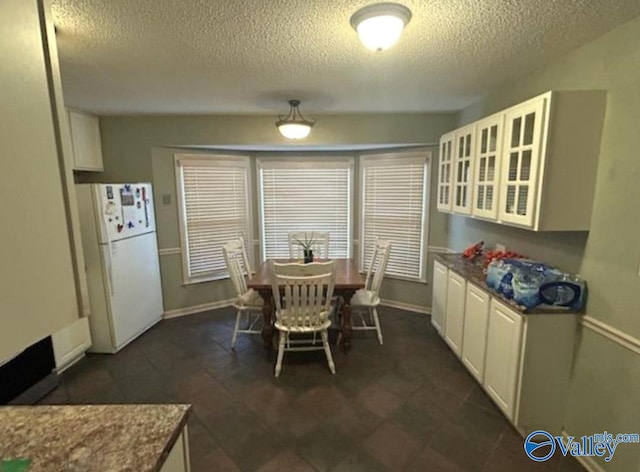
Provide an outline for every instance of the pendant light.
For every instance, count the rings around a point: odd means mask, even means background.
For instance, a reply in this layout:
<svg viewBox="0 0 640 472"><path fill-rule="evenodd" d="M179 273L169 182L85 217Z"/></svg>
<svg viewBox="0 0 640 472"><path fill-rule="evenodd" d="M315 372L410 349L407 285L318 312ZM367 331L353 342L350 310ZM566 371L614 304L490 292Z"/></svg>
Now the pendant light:
<svg viewBox="0 0 640 472"><path fill-rule="evenodd" d="M299 110L300 101L293 99L288 101L290 108L288 115L284 116L280 115L278 120L275 124L278 128L280 133L285 137L289 139L293 139L297 140L306 138L310 132L315 123L315 120L312 121L305 118L303 116Z"/></svg>
<svg viewBox="0 0 640 472"><path fill-rule="evenodd" d="M381 51L389 48L398 41L405 27L411 19L411 11L406 7L402 5L394 3L380 3L371 5L362 8L352 15L350 22L352 26L357 32L361 41L367 48L372 50Z"/></svg>

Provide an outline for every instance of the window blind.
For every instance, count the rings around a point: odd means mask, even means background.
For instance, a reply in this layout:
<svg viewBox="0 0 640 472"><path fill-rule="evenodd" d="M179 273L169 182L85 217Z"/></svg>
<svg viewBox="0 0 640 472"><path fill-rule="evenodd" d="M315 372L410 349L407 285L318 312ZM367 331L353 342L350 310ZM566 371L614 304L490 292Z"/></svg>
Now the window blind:
<svg viewBox="0 0 640 472"><path fill-rule="evenodd" d="M209 280L226 276L227 271L221 248L229 240L242 237L248 242L251 234L248 189L249 170L248 159L227 158L212 156L198 157L179 157L177 161L181 220L183 265L185 270L185 278L189 281L198 281Z"/></svg>
<svg viewBox="0 0 640 472"><path fill-rule="evenodd" d="M426 159L424 155L412 157L361 157L362 193L361 260L363 272L368 269L373 252L376 238L391 241L391 249L386 274L407 279L424 281L424 244L427 183L427 172Z"/></svg>
<svg viewBox="0 0 640 472"><path fill-rule="evenodd" d="M351 160L302 162L298 161L278 161L260 160L258 164L259 168L261 195L261 225L263 258L289 258L288 235L289 231L320 231L329 232L329 258L350 258L351 212L351 178L353 165Z"/></svg>

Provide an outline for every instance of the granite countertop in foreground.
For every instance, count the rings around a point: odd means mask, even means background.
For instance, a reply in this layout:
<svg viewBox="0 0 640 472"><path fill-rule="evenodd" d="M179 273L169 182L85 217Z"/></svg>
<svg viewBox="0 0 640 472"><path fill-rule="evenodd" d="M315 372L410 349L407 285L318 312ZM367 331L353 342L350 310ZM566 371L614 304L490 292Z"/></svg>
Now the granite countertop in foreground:
<svg viewBox="0 0 640 472"><path fill-rule="evenodd" d="M581 314L582 312L563 307L550 305L540 305L532 309L528 309L511 299L507 299L504 295L499 293L487 286L486 281L486 275L482 266L480 263L472 262L465 258L459 253L454 254L437 254L436 259L448 268L474 284L517 312L524 315L537 314Z"/></svg>
<svg viewBox="0 0 640 472"><path fill-rule="evenodd" d="M12 406L0 407L0 460L27 458L33 460L28 472L152 472L159 471L186 424L191 405L69 405L65 406Z"/></svg>

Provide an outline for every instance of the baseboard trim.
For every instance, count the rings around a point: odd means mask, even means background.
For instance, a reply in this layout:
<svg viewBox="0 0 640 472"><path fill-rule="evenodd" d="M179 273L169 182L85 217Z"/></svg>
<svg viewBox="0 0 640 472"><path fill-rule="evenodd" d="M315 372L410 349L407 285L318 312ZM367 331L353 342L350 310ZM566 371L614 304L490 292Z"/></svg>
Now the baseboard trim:
<svg viewBox="0 0 640 472"><path fill-rule="evenodd" d="M605 470L597 463L593 457L585 456L578 456L574 458L589 472L605 472ZM568 438L569 434L563 430L561 433L565 440Z"/></svg>
<svg viewBox="0 0 640 472"><path fill-rule="evenodd" d="M410 304L391 300L381 299L380 301L381 305L389 307L401 309L418 313L430 315L431 313L431 307L422 306L418 305Z"/></svg>
<svg viewBox="0 0 640 472"><path fill-rule="evenodd" d="M640 354L640 339L634 337L606 323L585 314L582 319L581 323L585 327L616 343L637 354Z"/></svg>
<svg viewBox="0 0 640 472"><path fill-rule="evenodd" d="M168 319L180 317L194 314L225 307L232 305L235 299L224 300L186 307L170 310L165 311L162 319Z"/></svg>

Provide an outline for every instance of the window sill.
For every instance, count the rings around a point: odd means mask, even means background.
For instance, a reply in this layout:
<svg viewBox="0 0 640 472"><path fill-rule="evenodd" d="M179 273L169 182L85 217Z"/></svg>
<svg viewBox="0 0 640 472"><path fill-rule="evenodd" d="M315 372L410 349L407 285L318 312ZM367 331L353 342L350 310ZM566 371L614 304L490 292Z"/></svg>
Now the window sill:
<svg viewBox="0 0 640 472"><path fill-rule="evenodd" d="M401 281L406 282L410 282L418 284L429 285L426 279L419 279L407 277L398 276L394 275L386 275L385 273L384 279L389 279ZM361 270L360 273L361 275L366 276L366 271Z"/></svg>
<svg viewBox="0 0 640 472"><path fill-rule="evenodd" d="M203 283L212 282L218 281L226 279L230 279L229 274L220 274L216 275L190 279L184 279L182 285L187 286L199 284Z"/></svg>

